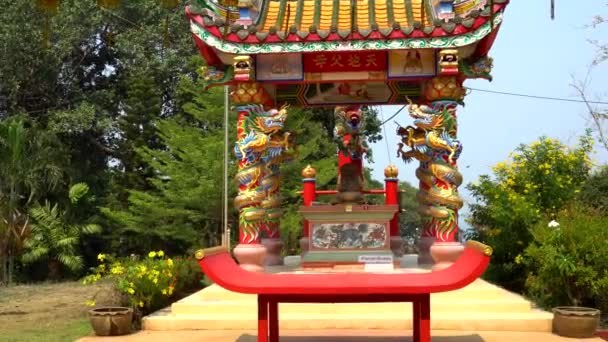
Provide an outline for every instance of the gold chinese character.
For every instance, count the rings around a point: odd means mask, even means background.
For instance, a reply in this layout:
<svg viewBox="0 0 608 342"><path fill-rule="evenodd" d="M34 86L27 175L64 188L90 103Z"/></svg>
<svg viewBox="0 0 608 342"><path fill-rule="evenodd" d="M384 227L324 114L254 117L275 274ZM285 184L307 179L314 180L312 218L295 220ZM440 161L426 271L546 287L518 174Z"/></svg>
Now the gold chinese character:
<svg viewBox="0 0 608 342"><path fill-rule="evenodd" d="M316 55L313 61L314 62L316 67L321 68L323 68L325 65L327 61L327 59L325 55L323 54L318 54L320 55Z"/></svg>
<svg viewBox="0 0 608 342"><path fill-rule="evenodd" d="M361 67L361 63L360 56L356 54L350 54L348 57L348 66L357 68L360 67Z"/></svg>
<svg viewBox="0 0 608 342"><path fill-rule="evenodd" d="M330 66L334 66L343 67L343 65L341 61L342 60L342 56L340 55L333 55L331 59L331 63Z"/></svg>
<svg viewBox="0 0 608 342"><path fill-rule="evenodd" d="M366 57L366 61L365 66L367 67L374 66L378 66L376 56L375 54L368 54Z"/></svg>

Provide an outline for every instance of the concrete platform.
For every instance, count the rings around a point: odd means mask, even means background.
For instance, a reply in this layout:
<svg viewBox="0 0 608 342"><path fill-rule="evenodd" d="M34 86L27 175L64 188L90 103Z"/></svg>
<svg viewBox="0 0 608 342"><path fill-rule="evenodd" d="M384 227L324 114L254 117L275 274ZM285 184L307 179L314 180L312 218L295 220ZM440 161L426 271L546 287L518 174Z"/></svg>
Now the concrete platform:
<svg viewBox="0 0 608 342"><path fill-rule="evenodd" d="M97 337L93 336L81 338L77 342L144 342L164 342L169 341L192 342L198 341L213 342L257 342L256 331L241 331L237 330L221 331L216 330L200 331L142 331L132 335L117 337ZM408 342L412 341L412 331L358 330L354 331L338 330L304 331L290 330L281 333L280 342L287 342ZM432 342L566 342L580 341L577 339L566 338L544 332L525 332L483 331L479 332L459 331L432 331ZM579 340L581 341L590 342L605 342L599 338Z"/></svg>
<svg viewBox="0 0 608 342"><path fill-rule="evenodd" d="M465 288L455 291L431 295L431 326L432 330L477 331L551 332L552 314L535 308L532 303L522 297L479 279ZM169 308L157 312L143 319L143 330L158 331L201 330L255 330L257 326L257 305L256 296L230 292L216 285L213 285L175 303ZM352 330L362 329L369 330L412 330L412 314L411 303L365 303L343 304L286 304L279 304L280 329L284 331L293 330L333 330L337 329ZM402 268L391 272L426 272L430 270L416 267L414 258L407 256L401 262ZM296 260L290 258L287 266L271 268L269 272L282 272L311 273L297 268Z"/></svg>

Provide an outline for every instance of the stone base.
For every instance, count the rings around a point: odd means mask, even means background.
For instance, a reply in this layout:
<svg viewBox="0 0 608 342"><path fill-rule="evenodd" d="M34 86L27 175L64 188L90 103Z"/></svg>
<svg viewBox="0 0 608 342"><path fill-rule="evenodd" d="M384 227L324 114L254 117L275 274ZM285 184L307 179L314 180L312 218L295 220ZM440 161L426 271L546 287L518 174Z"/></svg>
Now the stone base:
<svg viewBox="0 0 608 342"><path fill-rule="evenodd" d="M433 265L434 261L430 253L430 249L431 245L435 242L436 238L434 237L428 237L422 236L418 243L419 254L418 255L418 265Z"/></svg>
<svg viewBox="0 0 608 342"><path fill-rule="evenodd" d="M257 244L239 244L234 248L233 252L235 257L239 263L242 268L249 271L259 272L263 272L264 270L263 264L266 256L266 247L260 244L256 243Z"/></svg>
<svg viewBox="0 0 608 342"><path fill-rule="evenodd" d="M266 248L266 256L264 262L264 266L272 266L283 265L282 249L284 245L280 238L266 238L261 240L261 244Z"/></svg>
<svg viewBox="0 0 608 342"><path fill-rule="evenodd" d="M390 247L394 255L399 258L403 256L404 255L403 250L404 241L403 240L400 236L394 236L390 238Z"/></svg>
<svg viewBox="0 0 608 342"><path fill-rule="evenodd" d="M464 246L459 242L436 242L430 247L430 252L432 257L435 262L432 268L433 272L434 271L440 270L448 267L454 263L460 256L464 250Z"/></svg>

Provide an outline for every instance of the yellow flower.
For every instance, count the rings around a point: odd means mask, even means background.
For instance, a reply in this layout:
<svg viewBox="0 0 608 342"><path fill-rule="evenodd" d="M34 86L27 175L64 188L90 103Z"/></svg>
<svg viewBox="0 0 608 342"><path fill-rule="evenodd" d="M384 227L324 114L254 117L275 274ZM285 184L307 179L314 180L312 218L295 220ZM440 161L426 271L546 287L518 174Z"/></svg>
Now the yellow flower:
<svg viewBox="0 0 608 342"><path fill-rule="evenodd" d="M169 266L173 266L173 260L169 258L168 260L167 258L167 265Z"/></svg>
<svg viewBox="0 0 608 342"><path fill-rule="evenodd" d="M110 272L115 275L119 275L123 274L124 270L124 269L120 264L116 264L111 268Z"/></svg>
<svg viewBox="0 0 608 342"><path fill-rule="evenodd" d="M172 295L174 288L173 286L169 286L168 291L168 295Z"/></svg>
<svg viewBox="0 0 608 342"><path fill-rule="evenodd" d="M516 264L521 264L523 262L523 258L521 254L518 254L515 259L516 260L514 260Z"/></svg>
<svg viewBox="0 0 608 342"><path fill-rule="evenodd" d="M96 305L96 302L93 300L87 300L85 303L85 305L92 307Z"/></svg>
<svg viewBox="0 0 608 342"><path fill-rule="evenodd" d="M158 278L154 278L153 281L154 284L157 284L158 282Z"/></svg>
<svg viewBox="0 0 608 342"><path fill-rule="evenodd" d="M156 256L156 252L152 251L147 255L151 258L154 258Z"/></svg>
<svg viewBox="0 0 608 342"><path fill-rule="evenodd" d="M102 262L105 260L106 256L105 254L98 254L97 259Z"/></svg>
<svg viewBox="0 0 608 342"><path fill-rule="evenodd" d="M144 304L141 300L138 304L139 307L143 307L144 305Z"/></svg>
<svg viewBox="0 0 608 342"><path fill-rule="evenodd" d="M132 288L128 288L127 292L130 294L134 294L135 292L136 291Z"/></svg>
<svg viewBox="0 0 608 342"><path fill-rule="evenodd" d="M163 295L167 295L167 289L163 289L162 292Z"/></svg>
<svg viewBox="0 0 608 342"><path fill-rule="evenodd" d="M157 252L157 254L159 257L163 257L164 255L164 251L160 250Z"/></svg>

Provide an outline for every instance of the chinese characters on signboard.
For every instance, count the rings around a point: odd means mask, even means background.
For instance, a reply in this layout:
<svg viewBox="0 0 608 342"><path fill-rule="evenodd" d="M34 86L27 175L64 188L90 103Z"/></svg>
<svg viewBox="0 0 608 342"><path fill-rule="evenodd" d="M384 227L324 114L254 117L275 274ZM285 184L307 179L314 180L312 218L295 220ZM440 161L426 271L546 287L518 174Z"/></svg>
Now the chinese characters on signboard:
<svg viewBox="0 0 608 342"><path fill-rule="evenodd" d="M387 56L385 51L359 51L355 52L325 52L304 54L304 72L309 73L332 72L346 72L369 71L385 71L387 67Z"/></svg>

